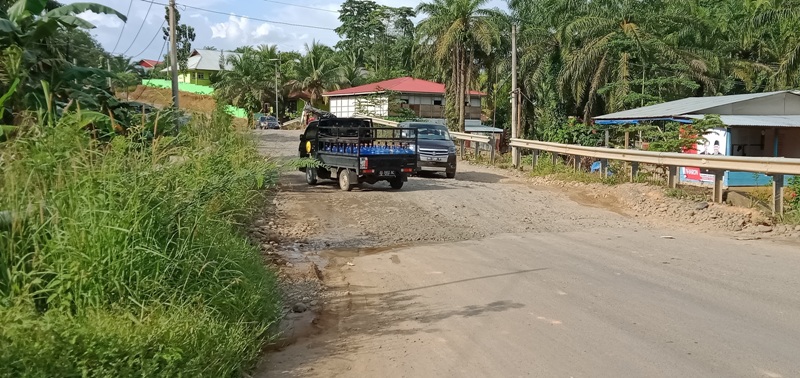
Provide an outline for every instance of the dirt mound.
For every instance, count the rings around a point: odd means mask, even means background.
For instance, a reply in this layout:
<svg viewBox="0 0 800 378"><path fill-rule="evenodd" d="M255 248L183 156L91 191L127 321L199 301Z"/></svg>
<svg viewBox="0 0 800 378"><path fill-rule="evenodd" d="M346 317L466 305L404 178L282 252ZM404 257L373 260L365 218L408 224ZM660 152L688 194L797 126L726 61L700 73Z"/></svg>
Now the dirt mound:
<svg viewBox="0 0 800 378"><path fill-rule="evenodd" d="M172 94L170 89L164 88L158 88L139 85L136 90L130 93L127 98L131 101L135 101L150 104L158 107L162 107L170 105L172 101ZM187 92L179 92L179 102L181 107L188 110L197 112L208 113L212 112L216 106L216 102L213 96L196 94Z"/></svg>

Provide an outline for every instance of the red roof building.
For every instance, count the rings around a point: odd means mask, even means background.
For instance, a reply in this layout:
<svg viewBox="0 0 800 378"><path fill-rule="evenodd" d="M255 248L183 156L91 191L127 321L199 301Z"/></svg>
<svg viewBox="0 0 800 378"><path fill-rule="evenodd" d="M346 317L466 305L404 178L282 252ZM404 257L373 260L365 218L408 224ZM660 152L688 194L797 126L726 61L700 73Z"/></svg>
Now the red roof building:
<svg viewBox="0 0 800 378"><path fill-rule="evenodd" d="M350 117L358 115L380 117L393 116L404 108L412 110L417 117L434 122L444 123L445 84L409 77L403 77L375 83L329 92L323 94L329 101L331 112L339 117ZM466 114L467 124L473 123L479 125L481 120L481 99L485 94L478 91L471 91ZM392 98L385 96L388 92L392 92Z"/></svg>
<svg viewBox="0 0 800 378"><path fill-rule="evenodd" d="M139 60L138 65L146 69L152 69L154 68L158 65L162 63L161 61L145 59L144 59L140 61Z"/></svg>
<svg viewBox="0 0 800 378"><path fill-rule="evenodd" d="M346 96L370 94L383 93L387 91L409 94L434 94L445 95L445 85L443 84L410 77L403 77L359 86L325 93L324 96L329 97ZM471 95L482 97L484 93L476 91L471 91Z"/></svg>

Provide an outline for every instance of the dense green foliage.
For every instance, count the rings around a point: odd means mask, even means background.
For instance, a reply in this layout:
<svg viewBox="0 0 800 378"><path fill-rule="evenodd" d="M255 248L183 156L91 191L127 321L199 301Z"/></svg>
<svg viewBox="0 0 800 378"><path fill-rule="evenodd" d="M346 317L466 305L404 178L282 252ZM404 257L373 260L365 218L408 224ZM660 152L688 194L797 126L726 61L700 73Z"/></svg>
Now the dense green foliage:
<svg viewBox="0 0 800 378"><path fill-rule="evenodd" d="M525 128L529 136L543 136L548 128L560 127L570 115L586 119L595 115L692 96L747 93L792 88L800 84L800 30L795 27L800 21L800 3L796 0L737 0L727 1L693 0L661 1L605 0L586 2L562 0L510 0L511 17L520 25L520 74L523 93L537 104L525 101Z"/></svg>
<svg viewBox="0 0 800 378"><path fill-rule="evenodd" d="M256 208L263 188L273 182L274 168L259 157L252 140L231 130L229 117L219 113L211 120L200 119L185 127L176 137L162 136L142 145L144 129L129 130L128 136L116 136L107 144L92 138L81 127L80 115L63 117L55 127L31 127L0 147L3 174L0 180L0 209L4 209L0 237L0 343L0 376L80 376L84 371L96 376L157 375L166 376L234 376L256 358L278 311L274 277L262 263L257 248L249 244L236 226Z"/></svg>
<svg viewBox="0 0 800 378"><path fill-rule="evenodd" d="M274 274L263 265L258 249L243 235L241 226L262 203L265 188L274 184L276 167L259 156L252 139L233 130L222 103L210 118L195 116L194 121L174 110L147 113L141 105L117 100L106 82L126 90L140 78L129 58L117 57L104 62L110 70L83 67L97 63L88 57L71 61L60 44L74 36L81 49L96 49L96 42L83 31L94 26L77 16L86 10L125 18L110 8L85 2L63 6L43 0L19 0L0 11L0 163L0 362L0 376L18 377L89 376L241 376L256 360L280 312Z"/></svg>

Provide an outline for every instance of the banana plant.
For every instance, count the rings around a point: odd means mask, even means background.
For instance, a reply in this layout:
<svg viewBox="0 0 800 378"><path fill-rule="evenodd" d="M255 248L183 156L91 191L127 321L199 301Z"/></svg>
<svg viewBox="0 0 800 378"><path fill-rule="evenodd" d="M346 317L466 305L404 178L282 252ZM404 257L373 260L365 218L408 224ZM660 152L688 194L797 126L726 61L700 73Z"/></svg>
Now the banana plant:
<svg viewBox="0 0 800 378"><path fill-rule="evenodd" d="M113 96L104 85L103 79L112 75L104 70L73 66L63 56L59 47L54 44L54 38L69 29L94 29L95 25L77 16L85 11L115 16L124 21L127 17L111 8L97 3L75 3L61 6L45 0L18 0L5 11L0 10L0 49L4 54L4 59L0 60L0 93L12 93L4 99L6 109L11 109L13 113L35 110L47 102L53 107L47 111L61 111L65 105L71 102L85 100L92 103L83 105L101 111ZM52 98L42 98L44 92L52 93ZM0 113L0 119L7 122L10 118ZM46 91L41 85L45 82L50 84ZM10 90L12 83L16 83L14 92ZM5 53L19 51L18 55Z"/></svg>

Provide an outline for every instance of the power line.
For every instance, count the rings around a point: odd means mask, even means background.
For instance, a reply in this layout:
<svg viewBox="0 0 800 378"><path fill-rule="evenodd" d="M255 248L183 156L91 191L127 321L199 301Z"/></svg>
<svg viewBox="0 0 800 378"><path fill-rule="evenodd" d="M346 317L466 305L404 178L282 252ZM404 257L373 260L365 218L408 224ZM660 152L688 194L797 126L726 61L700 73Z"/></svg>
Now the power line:
<svg viewBox="0 0 800 378"><path fill-rule="evenodd" d="M129 6L126 12L125 17L125 21L123 24L117 40L113 49L112 50L112 54L115 52L121 39L123 34L124 34L125 26L127 25L127 21L132 7L133 0L129 0Z"/></svg>
<svg viewBox="0 0 800 378"><path fill-rule="evenodd" d="M318 26L299 24L263 19L247 16L238 15L227 12L218 11L214 10L191 6L183 4L180 4L182 7L210 13L228 16L232 15L240 18L269 23L289 26L306 28L322 30L335 31L335 29ZM140 1L166 6L166 4L158 2L147 0L142 0Z"/></svg>
<svg viewBox="0 0 800 378"><path fill-rule="evenodd" d="M151 40L145 48L139 53L135 55L132 55L132 57L137 57L143 54L152 44L161 33L162 29L166 22L166 20L164 20L157 30L155 34ZM161 58L159 54L159 56L157 60Z"/></svg>
<svg viewBox="0 0 800 378"><path fill-rule="evenodd" d="M142 85L143 89L141 93L137 97L134 101L138 101L144 94L148 87L147 85ZM162 45L161 52L160 50L159 57L160 57L163 55L164 49L166 46L167 40L165 39ZM154 66L153 70L157 69Z"/></svg>
<svg viewBox="0 0 800 378"><path fill-rule="evenodd" d="M141 25L140 26L138 30L127 49L122 53L119 55L125 55L133 46L138 37L147 21L147 17L148 17L154 3L150 3Z"/></svg>
<svg viewBox="0 0 800 378"><path fill-rule="evenodd" d="M339 11L332 10L307 6L288 3L279 1L268 0L264 0L262 1L273 3L301 8L312 10L327 12L334 13L339 13Z"/></svg>

